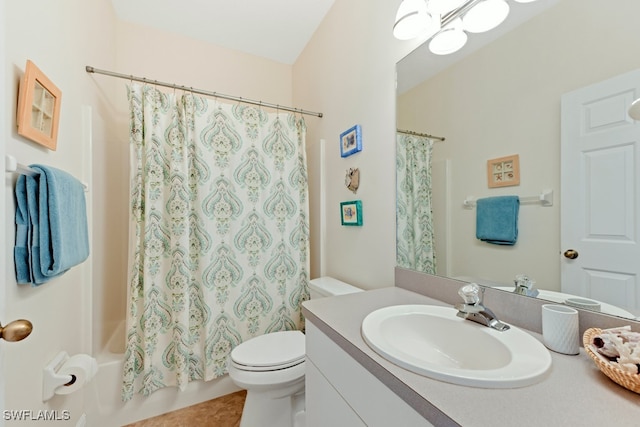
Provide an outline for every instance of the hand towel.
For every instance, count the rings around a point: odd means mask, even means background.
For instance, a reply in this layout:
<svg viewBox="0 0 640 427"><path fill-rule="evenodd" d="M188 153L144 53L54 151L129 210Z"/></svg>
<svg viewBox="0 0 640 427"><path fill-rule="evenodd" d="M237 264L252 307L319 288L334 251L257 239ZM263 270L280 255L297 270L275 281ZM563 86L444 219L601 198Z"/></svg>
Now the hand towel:
<svg viewBox="0 0 640 427"><path fill-rule="evenodd" d="M35 176L19 176L15 191L17 203L16 220L16 244L14 252L16 269L16 278L19 283L29 283L40 285L62 274L88 258L89 252L88 231L84 187L81 182L66 172L49 166L39 165L30 165L36 172Z"/></svg>
<svg viewBox="0 0 640 427"><path fill-rule="evenodd" d="M476 201L476 237L480 240L493 244L502 245L515 245L518 235L518 224L519 198L516 196L499 196L480 199Z"/></svg>
<svg viewBox="0 0 640 427"><path fill-rule="evenodd" d="M16 210L15 216L16 230L14 252L14 258L16 273L16 279L18 283L32 283L31 266L30 260L31 256L30 248L32 227L30 221L28 205L27 184L27 179L34 179L20 174L17 180L15 188Z"/></svg>
<svg viewBox="0 0 640 427"><path fill-rule="evenodd" d="M33 169L40 172L39 178L38 211L39 241L40 247L38 263L33 264L35 270L39 269L44 277L55 277L87 259L89 254L88 231L84 187L81 182L66 172L52 167L41 165L32 165Z"/></svg>

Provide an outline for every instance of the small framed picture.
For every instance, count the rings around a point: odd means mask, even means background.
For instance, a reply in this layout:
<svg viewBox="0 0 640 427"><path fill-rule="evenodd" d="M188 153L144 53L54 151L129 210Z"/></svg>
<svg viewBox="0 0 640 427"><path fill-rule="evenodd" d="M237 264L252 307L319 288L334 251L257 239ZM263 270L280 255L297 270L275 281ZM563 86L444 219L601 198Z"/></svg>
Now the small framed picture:
<svg viewBox="0 0 640 427"><path fill-rule="evenodd" d="M61 91L32 61L27 60L25 73L19 87L19 95L17 117L18 134L44 146L51 150L56 150L57 144L57 137L61 103Z"/></svg>
<svg viewBox="0 0 640 427"><path fill-rule="evenodd" d="M344 132L340 136L340 149L341 157L346 157L358 152L362 150L362 146L361 125L356 125Z"/></svg>
<svg viewBox="0 0 640 427"><path fill-rule="evenodd" d="M362 203L359 199L355 201L340 202L341 218L341 225L346 226L362 226Z"/></svg>
<svg viewBox="0 0 640 427"><path fill-rule="evenodd" d="M504 157L488 160L487 164L488 186L491 188L497 187L516 186L520 184L519 155L512 155Z"/></svg>

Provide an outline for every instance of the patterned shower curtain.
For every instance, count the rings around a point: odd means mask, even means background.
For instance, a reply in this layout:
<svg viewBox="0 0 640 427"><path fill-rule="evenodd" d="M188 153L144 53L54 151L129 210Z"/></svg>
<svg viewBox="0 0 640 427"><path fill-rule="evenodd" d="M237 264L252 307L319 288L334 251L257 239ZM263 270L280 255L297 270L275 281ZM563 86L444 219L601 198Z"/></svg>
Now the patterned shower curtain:
<svg viewBox="0 0 640 427"><path fill-rule="evenodd" d="M396 167L397 221L396 240L397 266L408 268L432 274L436 274L436 263L432 207L431 164L433 140L425 137L401 133L397 133L396 140Z"/></svg>
<svg viewBox="0 0 640 427"><path fill-rule="evenodd" d="M148 395L162 387L177 386L182 390L189 381L212 379L225 374L227 357L234 347L251 337L272 332L302 328L301 302L308 299L309 233L304 121L290 114L268 113L257 107L227 104L186 93L179 97L149 86L133 85L128 88L130 106L131 184L130 266L127 314L127 340L123 378L123 400L130 400L134 393Z"/></svg>

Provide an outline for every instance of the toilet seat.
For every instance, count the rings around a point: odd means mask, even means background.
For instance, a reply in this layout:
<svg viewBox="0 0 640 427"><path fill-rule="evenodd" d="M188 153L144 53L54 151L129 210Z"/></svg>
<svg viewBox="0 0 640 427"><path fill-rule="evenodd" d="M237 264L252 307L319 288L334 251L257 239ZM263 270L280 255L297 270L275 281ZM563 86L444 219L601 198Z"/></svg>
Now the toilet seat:
<svg viewBox="0 0 640 427"><path fill-rule="evenodd" d="M303 332L297 331L286 331L276 332L259 336L244 342L233 349L230 355L230 360L232 365L239 370L260 372L282 370L301 364L305 361L305 338Z"/></svg>

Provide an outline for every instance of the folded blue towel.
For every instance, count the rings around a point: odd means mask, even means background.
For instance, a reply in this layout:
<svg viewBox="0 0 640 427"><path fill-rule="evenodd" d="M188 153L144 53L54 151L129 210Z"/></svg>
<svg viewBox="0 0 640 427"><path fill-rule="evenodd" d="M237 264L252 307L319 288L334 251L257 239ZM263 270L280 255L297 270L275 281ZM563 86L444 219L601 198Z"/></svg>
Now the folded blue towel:
<svg viewBox="0 0 640 427"><path fill-rule="evenodd" d="M493 244L504 245L515 245L518 235L518 224L519 198L516 196L499 196L480 199L476 201L476 237L480 240Z"/></svg>
<svg viewBox="0 0 640 427"><path fill-rule="evenodd" d="M32 229L30 221L28 205L27 184L27 179L32 177L21 175L17 180L15 189L16 205L16 212L15 217L16 227L16 231L14 251L14 256L16 271L16 278L18 283L32 283L31 267L30 258L31 258L30 247Z"/></svg>
<svg viewBox="0 0 640 427"><path fill-rule="evenodd" d="M84 186L75 178L66 172L52 167L40 165L30 165L37 173L34 177L19 176L15 192L17 201L16 218L16 246L14 251L17 282L22 283L42 284L64 273L74 266L86 260L89 254L88 232Z"/></svg>

